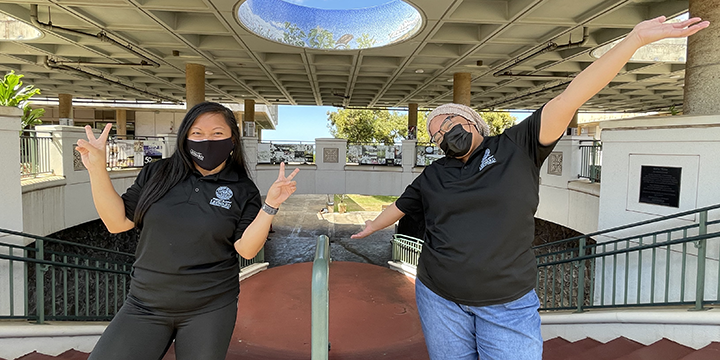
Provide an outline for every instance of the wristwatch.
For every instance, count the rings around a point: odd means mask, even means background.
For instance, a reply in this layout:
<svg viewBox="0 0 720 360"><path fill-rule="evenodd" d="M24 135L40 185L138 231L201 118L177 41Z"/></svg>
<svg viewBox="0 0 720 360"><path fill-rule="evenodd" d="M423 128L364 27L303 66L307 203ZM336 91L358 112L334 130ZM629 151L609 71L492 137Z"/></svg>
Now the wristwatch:
<svg viewBox="0 0 720 360"><path fill-rule="evenodd" d="M264 202L261 209L270 215L276 215L279 209L280 208L275 208L271 206Z"/></svg>

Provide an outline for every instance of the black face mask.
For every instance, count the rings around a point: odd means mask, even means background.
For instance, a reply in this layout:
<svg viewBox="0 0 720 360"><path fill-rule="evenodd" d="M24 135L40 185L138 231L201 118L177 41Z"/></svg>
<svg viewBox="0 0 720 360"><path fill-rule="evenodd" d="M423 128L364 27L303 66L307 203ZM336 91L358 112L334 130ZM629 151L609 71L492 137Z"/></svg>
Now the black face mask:
<svg viewBox="0 0 720 360"><path fill-rule="evenodd" d="M465 130L464 129L462 124L457 124L446 133L444 135L440 147L445 153L449 157L459 158L467 154L470 150L472 146L472 133Z"/></svg>
<svg viewBox="0 0 720 360"><path fill-rule="evenodd" d="M186 145L193 160L197 165L206 170L212 170L216 168L226 161L234 147L232 139L228 138L229 139L217 140L210 140L194 141L186 138Z"/></svg>

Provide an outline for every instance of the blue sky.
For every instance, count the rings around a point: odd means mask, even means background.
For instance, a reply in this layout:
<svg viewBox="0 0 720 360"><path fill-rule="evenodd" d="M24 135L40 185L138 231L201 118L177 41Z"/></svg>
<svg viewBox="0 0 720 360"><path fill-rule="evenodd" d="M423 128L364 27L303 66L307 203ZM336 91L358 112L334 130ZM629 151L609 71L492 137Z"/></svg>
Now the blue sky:
<svg viewBox="0 0 720 360"><path fill-rule="evenodd" d="M263 141L275 141L279 140L296 141L313 141L317 138L332 138L328 128L327 112L337 110L337 108L329 106L299 106L281 105L279 108L279 115L278 124L275 130L263 130L262 135ZM511 115L515 116L518 120L522 120L529 116L531 112L520 112L510 111Z"/></svg>
<svg viewBox="0 0 720 360"><path fill-rule="evenodd" d="M351 1L345 0L284 0L284 1L295 4L310 7L329 10L352 9L371 7L384 4L393 0L355 0Z"/></svg>

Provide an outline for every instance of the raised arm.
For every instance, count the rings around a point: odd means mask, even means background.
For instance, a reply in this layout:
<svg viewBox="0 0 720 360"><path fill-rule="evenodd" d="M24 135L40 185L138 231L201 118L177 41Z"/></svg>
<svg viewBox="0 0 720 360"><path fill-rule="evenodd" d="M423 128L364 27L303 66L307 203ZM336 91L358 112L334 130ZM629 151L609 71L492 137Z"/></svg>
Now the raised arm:
<svg viewBox="0 0 720 360"><path fill-rule="evenodd" d="M657 18L639 23L628 35L628 36L579 74L569 85L565 91L553 99L544 107L541 120L540 143L544 145L549 145L559 138L565 131L577 110L611 81L640 47L665 38L673 38L688 37L709 26L709 21L703 21L699 18L692 18L679 23L666 23L666 18L662 16Z"/></svg>
<svg viewBox="0 0 720 360"><path fill-rule="evenodd" d="M260 210L255 218L249 226L244 231L241 238L236 241L234 246L239 255L246 259L252 259L260 250L264 245L274 216L262 210ZM296 191L296 183L293 179L299 171L297 167L287 178L285 175L285 168L284 163L281 163L278 178L271 186L266 197L265 203L271 207L276 209Z"/></svg>
<svg viewBox="0 0 720 360"><path fill-rule="evenodd" d="M373 220L367 220L365 223L366 225L364 229L360 232L351 236L351 238L356 239L363 238L379 230L381 230L393 224L402 218L405 214L397 208L394 202L392 205L388 207L383 211Z"/></svg>
<svg viewBox="0 0 720 360"><path fill-rule="evenodd" d="M126 217L124 204L122 199L113 186L106 168L106 144L112 124L108 123L99 137L96 139L90 126L85 127L87 138L88 140L79 139L77 142L77 150L81 155L82 161L89 173L93 200L97 211L101 219L107 228L111 233L119 233L132 229L135 223Z"/></svg>

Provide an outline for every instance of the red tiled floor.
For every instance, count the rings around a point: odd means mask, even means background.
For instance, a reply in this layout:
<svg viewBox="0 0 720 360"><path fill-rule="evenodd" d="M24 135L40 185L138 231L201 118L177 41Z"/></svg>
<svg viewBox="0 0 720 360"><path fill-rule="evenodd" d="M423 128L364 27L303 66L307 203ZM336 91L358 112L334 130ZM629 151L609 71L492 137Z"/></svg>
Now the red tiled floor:
<svg viewBox="0 0 720 360"><path fill-rule="evenodd" d="M543 354L543 360L563 360L569 357L569 356L583 352L602 344L594 339L586 338L581 340L557 347L551 351L545 352Z"/></svg>
<svg viewBox="0 0 720 360"><path fill-rule="evenodd" d="M552 352L559 347L566 345L571 343L563 338L557 337L544 341L543 348L543 353Z"/></svg>
<svg viewBox="0 0 720 360"><path fill-rule="evenodd" d="M713 342L707 346L696 351L686 356L681 358L680 360L715 360L720 359L720 342Z"/></svg>
<svg viewBox="0 0 720 360"><path fill-rule="evenodd" d="M383 358L401 360L417 360L428 359L418 314L415 305L413 280L399 273L380 266L348 262L333 262L330 267L329 339L331 344L330 359L372 359ZM311 263L300 263L269 269L242 282L238 318L227 359L259 360L264 359L309 359L311 343Z"/></svg>
<svg viewBox="0 0 720 360"><path fill-rule="evenodd" d="M58 359L67 360L85 360L89 357L89 353L81 352L74 349L71 349L57 356Z"/></svg>
<svg viewBox="0 0 720 360"><path fill-rule="evenodd" d="M47 355L34 351L28 354L27 354L15 359L16 360L56 360L57 358L53 356Z"/></svg>
<svg viewBox="0 0 720 360"><path fill-rule="evenodd" d="M608 360L616 359L645 347L643 344L621 337L592 348L586 351L566 358L566 360L577 359Z"/></svg>
<svg viewBox="0 0 720 360"><path fill-rule="evenodd" d="M616 359L617 360L677 360L695 351L693 349L682 345L667 339L662 339L648 346L644 347L629 354Z"/></svg>

